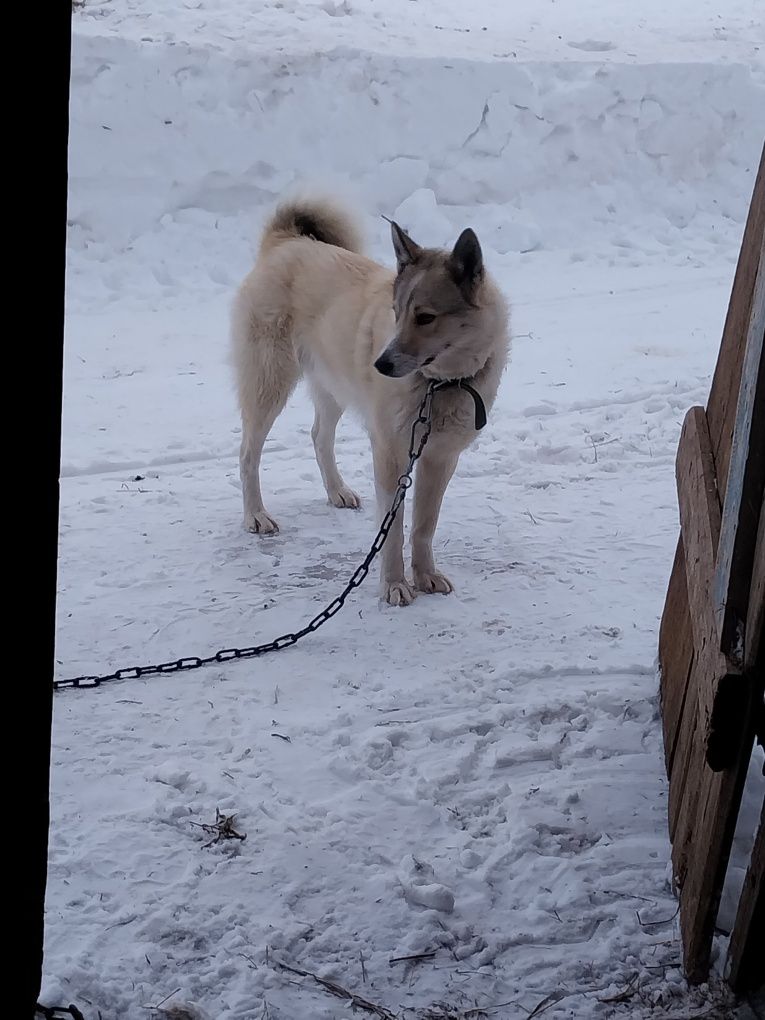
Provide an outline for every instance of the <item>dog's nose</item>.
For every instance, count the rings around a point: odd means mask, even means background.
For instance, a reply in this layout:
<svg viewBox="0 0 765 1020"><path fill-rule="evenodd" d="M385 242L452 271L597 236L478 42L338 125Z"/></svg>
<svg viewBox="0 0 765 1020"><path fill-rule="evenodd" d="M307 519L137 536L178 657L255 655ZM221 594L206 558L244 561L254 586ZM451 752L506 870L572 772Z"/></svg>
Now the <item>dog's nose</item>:
<svg viewBox="0 0 765 1020"><path fill-rule="evenodd" d="M392 376L394 369L394 364L392 358L385 352L383 352L374 363L374 367L382 374L386 376Z"/></svg>

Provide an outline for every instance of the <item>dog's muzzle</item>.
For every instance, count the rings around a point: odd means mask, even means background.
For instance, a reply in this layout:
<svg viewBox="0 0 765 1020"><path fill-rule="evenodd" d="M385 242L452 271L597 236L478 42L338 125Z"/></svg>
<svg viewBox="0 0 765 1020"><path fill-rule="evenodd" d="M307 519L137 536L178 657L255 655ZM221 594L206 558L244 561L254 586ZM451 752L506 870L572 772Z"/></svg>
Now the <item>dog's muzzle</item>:
<svg viewBox="0 0 765 1020"><path fill-rule="evenodd" d="M387 352L383 352L374 363L375 369L383 375L391 377L395 375L395 365L393 360Z"/></svg>
<svg viewBox="0 0 765 1020"><path fill-rule="evenodd" d="M409 355L393 350L393 352L388 346L379 356L373 365L382 375L393 378L401 378L411 373L418 367L416 359Z"/></svg>

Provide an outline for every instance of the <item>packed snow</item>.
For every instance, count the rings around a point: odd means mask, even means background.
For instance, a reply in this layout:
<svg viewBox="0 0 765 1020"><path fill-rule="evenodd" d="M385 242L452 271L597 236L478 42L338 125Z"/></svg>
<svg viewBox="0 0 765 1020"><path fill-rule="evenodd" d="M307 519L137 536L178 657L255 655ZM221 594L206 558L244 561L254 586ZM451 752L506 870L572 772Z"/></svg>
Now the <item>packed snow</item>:
<svg viewBox="0 0 765 1020"><path fill-rule="evenodd" d="M382 606L372 577L329 624L294 648L258 660L56 695L53 741L53 802L43 1003L76 1003L88 1018L142 1018L184 1003L217 1020L326 1020L366 1014L327 988L338 985L392 1018L674 1016L715 1009L717 988L689 989L683 980L671 872L655 657L658 625L678 531L673 459L685 410L706 400L765 126L765 26L757 0L609 3L387 0L185 0L88 0L74 10L58 643L59 677L260 643L302 625L339 592L368 549L376 527L369 445L358 420L342 421L336 455L347 481L365 500L358 513L327 506L310 442L310 400L299 390L274 428L264 453L263 489L282 532L266 540L242 531L238 462L239 426L227 350L232 291L251 266L261 221L284 189L301 180L332 188L361 210L373 257L392 263L385 216L395 216L421 244L446 245L471 224L512 307L513 356L487 427L462 461L447 494L436 539L441 566L457 585L454 595L421 597L407 610ZM217 808L246 839L214 839ZM716 940L714 973L719 976L726 944Z"/></svg>

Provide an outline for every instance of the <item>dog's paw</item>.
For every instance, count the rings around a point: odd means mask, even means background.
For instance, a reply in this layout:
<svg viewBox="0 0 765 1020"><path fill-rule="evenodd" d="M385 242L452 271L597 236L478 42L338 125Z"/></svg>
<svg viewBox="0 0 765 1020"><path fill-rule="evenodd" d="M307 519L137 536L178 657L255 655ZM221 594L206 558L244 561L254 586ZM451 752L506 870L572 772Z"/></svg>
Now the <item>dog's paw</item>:
<svg viewBox="0 0 765 1020"><path fill-rule="evenodd" d="M437 570L431 571L414 571L414 578L415 588L419 591L430 594L437 593L444 594L448 594L454 591L454 586L448 578Z"/></svg>
<svg viewBox="0 0 765 1020"><path fill-rule="evenodd" d="M345 485L341 485L335 489L328 491L328 497L331 504L338 508L345 508L358 509L361 505L361 499L355 492Z"/></svg>
<svg viewBox="0 0 765 1020"><path fill-rule="evenodd" d="M251 513L249 512L245 513L244 524L245 530L253 533L267 535L277 534L279 531L278 523L268 514L264 511Z"/></svg>
<svg viewBox="0 0 765 1020"><path fill-rule="evenodd" d="M412 586L404 580L387 583L383 584L383 597L387 603L393 606L408 606L414 601L416 594Z"/></svg>

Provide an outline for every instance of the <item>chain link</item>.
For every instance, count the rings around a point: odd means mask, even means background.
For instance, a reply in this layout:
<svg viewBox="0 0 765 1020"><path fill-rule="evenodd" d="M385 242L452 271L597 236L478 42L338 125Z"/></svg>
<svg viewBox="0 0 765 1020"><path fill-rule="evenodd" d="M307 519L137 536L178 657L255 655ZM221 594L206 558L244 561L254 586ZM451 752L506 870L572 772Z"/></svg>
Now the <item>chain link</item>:
<svg viewBox="0 0 765 1020"><path fill-rule="evenodd" d="M158 664L124 667L100 676L86 675L53 681L54 690L94 688L109 682L193 670L215 663L219 664L236 660L255 657L292 646L309 634L313 633L340 611L351 592L364 582L374 560L384 546L399 510L413 481L412 472L426 445L432 429L432 407L434 394L444 388L458 386L469 391L476 404L476 429L482 427L486 419L482 400L473 388L461 380L432 380L428 384L426 391L411 429L408 467L398 480L397 488L390 507L385 516L365 558L353 574L341 593L299 631L282 635L264 644L241 648L224 648L206 657L189 656Z"/></svg>

